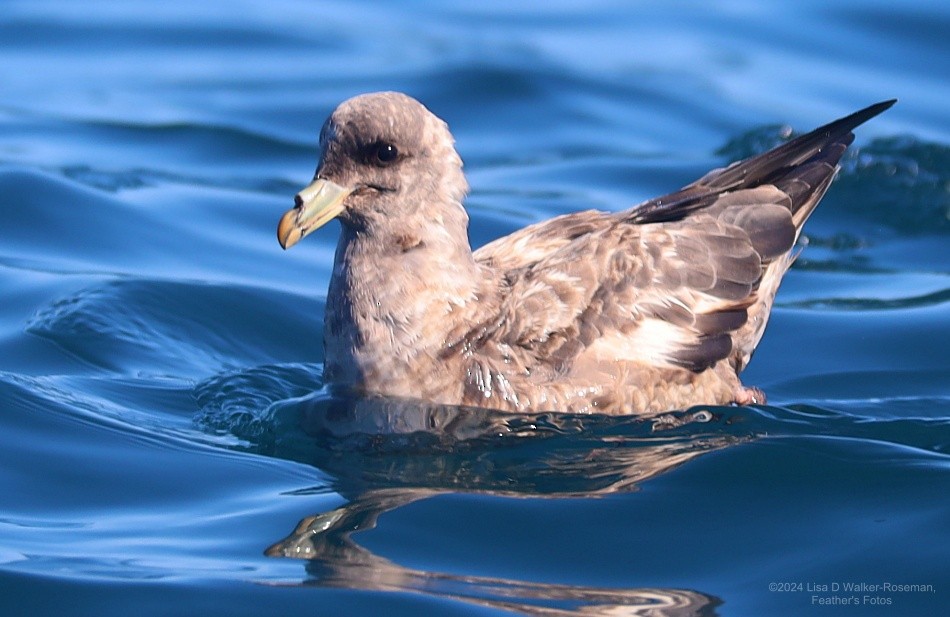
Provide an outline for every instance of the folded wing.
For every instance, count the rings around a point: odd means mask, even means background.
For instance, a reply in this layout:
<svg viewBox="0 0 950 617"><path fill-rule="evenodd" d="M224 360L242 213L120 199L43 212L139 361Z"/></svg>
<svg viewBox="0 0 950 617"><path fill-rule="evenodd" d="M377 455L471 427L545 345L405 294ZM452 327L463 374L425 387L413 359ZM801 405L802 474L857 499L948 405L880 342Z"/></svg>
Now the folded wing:
<svg viewBox="0 0 950 617"><path fill-rule="evenodd" d="M850 130L894 104L890 100L870 107L797 138L773 150L710 173L680 190L613 215L590 211L563 216L528 227L481 248L474 258L502 275L504 294L497 315L466 336L471 345L488 338L520 349L558 373L568 373L590 360L634 362L700 372L726 359L739 371L746 365L763 332L779 282L793 260L792 249L804 223L826 191L838 169L838 161L853 138Z"/></svg>

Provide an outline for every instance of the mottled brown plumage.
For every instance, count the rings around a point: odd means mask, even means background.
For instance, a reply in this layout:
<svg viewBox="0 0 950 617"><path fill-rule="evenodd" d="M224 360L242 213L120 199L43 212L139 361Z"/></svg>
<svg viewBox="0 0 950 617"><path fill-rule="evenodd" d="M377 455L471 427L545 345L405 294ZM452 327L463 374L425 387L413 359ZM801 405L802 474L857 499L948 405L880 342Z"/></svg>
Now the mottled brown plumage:
<svg viewBox="0 0 950 617"><path fill-rule="evenodd" d="M890 101L871 106L763 154L712 172L685 188L618 213L578 212L532 225L471 252L467 235L468 218L461 203L468 188L447 126L413 98L393 92L361 95L336 108L320 134L321 157L314 183L298 195L297 206L283 217L277 235L286 248L336 215L343 224L327 301L325 322L326 378L360 392L520 411L651 413L694 405L763 402L759 391L742 387L738 377L762 336L779 282L793 260L793 247L804 223L830 185L843 152L854 138L850 130L894 104Z"/></svg>

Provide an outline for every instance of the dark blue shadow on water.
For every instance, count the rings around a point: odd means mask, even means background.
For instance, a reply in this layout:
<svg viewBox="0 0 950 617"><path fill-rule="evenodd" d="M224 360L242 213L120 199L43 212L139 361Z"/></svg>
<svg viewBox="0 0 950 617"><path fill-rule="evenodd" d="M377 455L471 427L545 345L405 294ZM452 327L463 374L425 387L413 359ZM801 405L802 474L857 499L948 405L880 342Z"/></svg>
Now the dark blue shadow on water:
<svg viewBox="0 0 950 617"><path fill-rule="evenodd" d="M346 505L302 519L291 535L266 549L267 556L305 559L307 576L299 585L411 592L525 614L597 614L616 611L631 615L712 615L721 600L693 589L596 587L434 571L403 566L360 545L354 535L374 528L380 515L441 494L465 493L514 498L591 498L635 490L638 483L683 464L695 457L750 438L745 428L722 430L736 413L733 409L703 410L668 414L650 419L580 416L554 413L513 415L485 409L456 407L380 398L355 398L329 389L312 396L272 406L269 417L278 424L289 423L283 440L270 454L311 463L329 476L332 489L347 499Z"/></svg>
<svg viewBox="0 0 950 617"><path fill-rule="evenodd" d="M508 500L591 500L595 502L636 492L665 475L706 456L762 441L799 440L862 441L933 453L932 463L937 465L950 445L950 424L944 419L870 418L808 405L790 407L707 407L643 418L544 413L518 414L375 397L361 398L329 387L303 396L303 374L294 368L273 367L199 388L198 401L205 400L210 416L229 408L230 429L258 452L315 466L324 474L319 485L294 491L300 495L334 492L346 499L342 505L304 517L287 537L266 548L267 556L305 560L305 576L290 585L409 593L526 614L716 615L722 599L697 587L611 587L536 581L530 577L479 575L405 565L359 542L377 527L378 519L433 498L467 495ZM255 400L223 394L249 379L270 392ZM681 531L695 538L684 547L668 547L673 553L689 555L691 545L702 555L702 529ZM686 501L715 511L722 503L700 491ZM462 510L455 531L480 528ZM797 470L781 468L787 463L773 460L774 469L762 473L779 477ZM562 528L548 540L556 543L579 528ZM662 521L650 521L660 535L671 531ZM504 537L504 520L486 528ZM646 558L661 545L645 542ZM724 503L736 497L722 483ZM631 537L645 532L631 521ZM597 522L580 520L574 523L582 528ZM233 412L243 406L244 418Z"/></svg>

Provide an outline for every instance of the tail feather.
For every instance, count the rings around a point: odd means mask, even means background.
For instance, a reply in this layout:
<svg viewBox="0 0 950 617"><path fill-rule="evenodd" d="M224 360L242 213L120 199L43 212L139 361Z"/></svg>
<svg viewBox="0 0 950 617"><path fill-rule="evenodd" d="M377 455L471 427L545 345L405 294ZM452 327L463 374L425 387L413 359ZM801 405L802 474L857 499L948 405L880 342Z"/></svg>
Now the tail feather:
<svg viewBox="0 0 950 617"><path fill-rule="evenodd" d="M711 206L722 193L776 183L789 178L800 165L820 162L830 165L832 172L846 149L855 139L851 131L856 127L891 107L897 99L890 99L870 106L794 139L770 151L735 163L723 169L713 170L697 181L673 193L641 203L627 212L624 218L630 222L644 224L679 220L691 213Z"/></svg>
<svg viewBox="0 0 950 617"><path fill-rule="evenodd" d="M891 107L897 100L893 99L873 105L811 131L767 152L733 164L726 168L709 174L697 183L719 190L731 190L774 181L789 169L807 163L811 159L828 161L835 165L847 146L852 143L854 136L851 132L856 127Z"/></svg>
<svg viewBox="0 0 950 617"><path fill-rule="evenodd" d="M756 186L771 185L789 197L786 203L791 213L794 230L793 240L777 256L763 261L763 271L753 301L747 309L749 318L745 324L732 333L733 346L732 361L737 371L741 371L749 362L765 330L779 285L798 254L794 248L803 226L828 189L839 169L838 164L848 146L854 141L853 128L889 108L896 101L890 100L871 106L795 139L776 149L710 174L695 185L734 191ZM781 235L777 228L773 233L779 239Z"/></svg>
<svg viewBox="0 0 950 617"><path fill-rule="evenodd" d="M795 259L794 248L804 224L828 189L838 170L839 161L854 138L852 129L892 106L896 101L890 100L873 105L794 139L772 150L711 172L695 182L671 194L648 201L618 215L619 220L640 225L667 223L678 233L677 253L681 258L689 253L690 242L704 247L691 253L705 258L711 272L715 274L715 284L702 286L701 293L718 300L707 305L697 305L692 330L700 336L692 343L682 346L671 356L679 365L698 372L728 357L737 371L741 371L748 363L765 330L777 290L784 275ZM749 247L753 254L743 254L732 245ZM671 280L683 278L671 273Z"/></svg>

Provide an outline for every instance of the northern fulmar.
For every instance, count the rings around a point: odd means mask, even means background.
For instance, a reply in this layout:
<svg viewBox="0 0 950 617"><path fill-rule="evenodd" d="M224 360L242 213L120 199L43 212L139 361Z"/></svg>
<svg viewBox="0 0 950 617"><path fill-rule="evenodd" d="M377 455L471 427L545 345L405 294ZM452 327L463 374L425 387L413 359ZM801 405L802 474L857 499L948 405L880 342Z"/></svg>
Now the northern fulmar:
<svg viewBox="0 0 950 617"><path fill-rule="evenodd" d="M279 220L278 240L285 249L335 217L342 223L325 309L325 380L363 394L413 398L441 404L477 406L519 412L557 411L578 413L647 414L700 405L765 403L761 390L742 386L738 376L750 359L764 331L780 280L796 257L795 245L802 227L830 185L857 126L889 108L895 101L880 102L794 139L770 151L712 171L682 189L619 212L582 211L533 224L472 251L467 232L469 218L461 203L469 188L447 124L414 99L397 91L359 95L340 104L324 124L319 137L320 160L312 183L295 196L296 205Z"/></svg>

